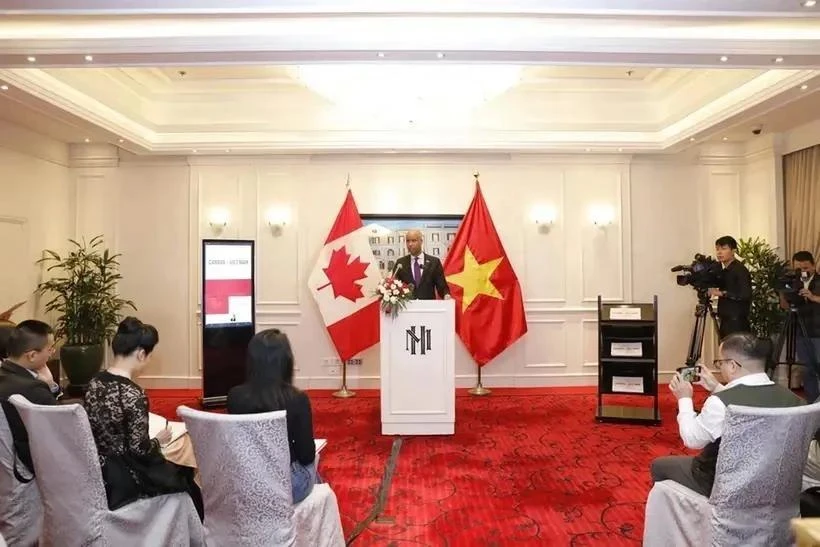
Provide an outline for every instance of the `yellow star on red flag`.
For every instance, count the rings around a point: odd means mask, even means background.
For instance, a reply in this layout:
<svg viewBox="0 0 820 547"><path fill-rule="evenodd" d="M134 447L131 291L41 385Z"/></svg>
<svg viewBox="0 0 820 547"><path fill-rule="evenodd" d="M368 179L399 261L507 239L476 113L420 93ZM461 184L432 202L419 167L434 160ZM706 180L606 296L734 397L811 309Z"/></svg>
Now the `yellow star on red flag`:
<svg viewBox="0 0 820 547"><path fill-rule="evenodd" d="M502 261L503 256L483 263L479 263L469 247L465 246L463 271L446 276L448 282L463 288L462 311L466 310L479 295L484 295L503 300L503 296L493 284L490 278Z"/></svg>

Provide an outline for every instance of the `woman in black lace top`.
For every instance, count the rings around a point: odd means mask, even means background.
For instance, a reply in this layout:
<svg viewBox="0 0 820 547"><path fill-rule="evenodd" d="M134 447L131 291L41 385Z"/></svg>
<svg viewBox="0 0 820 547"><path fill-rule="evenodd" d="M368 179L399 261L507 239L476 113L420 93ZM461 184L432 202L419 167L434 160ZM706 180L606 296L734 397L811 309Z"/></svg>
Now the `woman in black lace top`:
<svg viewBox="0 0 820 547"><path fill-rule="evenodd" d="M85 398L85 407L99 454L109 507L115 509L138 499L176 492L189 492L202 519L202 506L201 493L193 481L194 469L180 466L166 460L161 451L161 445L171 440L171 432L167 429L161 431L156 438L149 438L148 400L142 388L131 379L150 361L151 354L158 341L157 329L129 316L121 322L112 343L114 362L108 369L99 373L91 380Z"/></svg>

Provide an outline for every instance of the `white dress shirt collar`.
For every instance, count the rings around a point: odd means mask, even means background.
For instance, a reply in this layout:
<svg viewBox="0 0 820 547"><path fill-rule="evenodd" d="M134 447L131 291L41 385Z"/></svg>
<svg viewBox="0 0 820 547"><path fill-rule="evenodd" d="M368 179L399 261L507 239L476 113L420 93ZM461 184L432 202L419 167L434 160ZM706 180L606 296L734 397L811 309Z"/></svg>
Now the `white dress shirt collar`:
<svg viewBox="0 0 820 547"><path fill-rule="evenodd" d="M757 386L775 384L764 371L759 373L754 373L743 376L731 381L725 385L723 389L727 389L738 385Z"/></svg>

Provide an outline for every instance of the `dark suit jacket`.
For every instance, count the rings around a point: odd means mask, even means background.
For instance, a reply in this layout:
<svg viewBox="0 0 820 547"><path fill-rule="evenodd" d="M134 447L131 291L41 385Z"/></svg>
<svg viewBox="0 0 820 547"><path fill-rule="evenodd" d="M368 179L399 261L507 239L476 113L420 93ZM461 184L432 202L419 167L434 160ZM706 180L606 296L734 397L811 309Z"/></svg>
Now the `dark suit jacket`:
<svg viewBox="0 0 820 547"><path fill-rule="evenodd" d="M721 272L722 288L727 296L721 296L718 301L718 315L723 319L747 320L750 312L752 293L751 274L742 262L734 260Z"/></svg>
<svg viewBox="0 0 820 547"><path fill-rule="evenodd" d="M7 401L12 394L20 394L32 403L44 405L56 405L59 394L52 393L48 385L40 379L36 378L26 369L6 359L0 366L0 401L11 431L15 450L20 461L31 471L33 470L27 432L16 408Z"/></svg>
<svg viewBox="0 0 820 547"><path fill-rule="evenodd" d="M437 257L424 253L424 263L422 267L422 275L419 283L414 290L414 298L422 300L435 300L437 292L439 299L450 293L444 274L442 263ZM414 284L411 257L409 254L397 259L397 265L401 263L401 268L396 271L396 277L403 282L416 285Z"/></svg>

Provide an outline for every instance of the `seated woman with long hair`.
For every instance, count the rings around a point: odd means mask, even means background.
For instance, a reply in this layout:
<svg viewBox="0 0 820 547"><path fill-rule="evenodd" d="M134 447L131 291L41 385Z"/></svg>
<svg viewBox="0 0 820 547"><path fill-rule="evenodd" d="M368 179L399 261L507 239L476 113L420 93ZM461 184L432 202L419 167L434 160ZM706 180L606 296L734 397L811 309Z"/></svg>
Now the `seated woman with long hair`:
<svg viewBox="0 0 820 547"><path fill-rule="evenodd" d="M156 328L133 317L128 317L120 323L112 342L114 361L108 369L100 372L91 380L85 398L85 407L99 454L109 507L115 509L138 499L179 492L189 492L199 515L203 519L203 506L200 490L193 481L195 469L177 465L165 459L160 448L171 440L171 431L166 427L153 438L149 438L149 417L148 400L142 388L132 380L149 363L153 351L159 340Z"/></svg>
<svg viewBox="0 0 820 547"><path fill-rule="evenodd" d="M293 386L294 359L290 344L286 334L277 329L269 329L256 334L249 343L247 354L247 382L230 389L227 398L227 409L229 414L250 414L286 410L287 428L290 448L292 495L294 505L308 496L319 479L317 471L318 460L316 455L310 402L306 394Z"/></svg>

